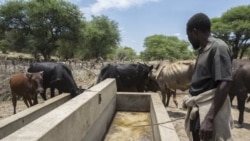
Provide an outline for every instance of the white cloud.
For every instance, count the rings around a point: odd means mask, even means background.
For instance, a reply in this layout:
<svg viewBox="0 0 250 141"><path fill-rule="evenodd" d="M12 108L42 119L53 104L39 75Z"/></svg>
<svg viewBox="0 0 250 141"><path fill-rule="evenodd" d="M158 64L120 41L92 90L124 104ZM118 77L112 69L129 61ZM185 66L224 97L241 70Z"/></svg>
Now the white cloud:
<svg viewBox="0 0 250 141"><path fill-rule="evenodd" d="M179 37L181 34L180 33L176 33L173 35Z"/></svg>
<svg viewBox="0 0 250 141"><path fill-rule="evenodd" d="M124 9L134 6L141 5L148 2L156 2L160 0L97 0L97 2L93 4L88 7L83 8L80 10L82 10L86 13L93 14L95 15L100 13L105 10L112 9Z"/></svg>
<svg viewBox="0 0 250 141"><path fill-rule="evenodd" d="M126 31L123 27L119 26L119 31L122 33L126 33Z"/></svg>

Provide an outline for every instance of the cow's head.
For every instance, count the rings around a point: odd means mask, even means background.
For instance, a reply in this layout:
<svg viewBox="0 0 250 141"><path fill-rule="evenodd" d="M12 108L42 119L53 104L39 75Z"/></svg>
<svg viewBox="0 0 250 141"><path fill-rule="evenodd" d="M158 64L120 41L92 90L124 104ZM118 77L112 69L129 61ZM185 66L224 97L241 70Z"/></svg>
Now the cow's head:
<svg viewBox="0 0 250 141"><path fill-rule="evenodd" d="M80 85L77 89L77 94L81 94L87 89L83 89Z"/></svg>
<svg viewBox="0 0 250 141"><path fill-rule="evenodd" d="M150 91L155 92L160 91L160 88L157 82L154 80L150 78L148 78L146 82L146 91Z"/></svg>
<svg viewBox="0 0 250 141"><path fill-rule="evenodd" d="M164 67L163 62L156 64L152 66L151 72L149 74L149 78L154 79L152 80L157 80L161 72Z"/></svg>
<svg viewBox="0 0 250 141"><path fill-rule="evenodd" d="M149 91L149 87L152 87L149 85L152 85L152 80L150 80L149 75L150 74L152 69L153 69L153 66L152 65L148 66L149 65L145 64L138 63L137 66L137 75L138 77L136 78L140 79L141 85L142 83L141 87L142 86L144 91ZM151 89L150 91L152 91Z"/></svg>
<svg viewBox="0 0 250 141"><path fill-rule="evenodd" d="M43 71L40 72L34 73L32 73L26 72L26 76L28 79L29 84L32 91L30 94L30 96L32 99L36 98L37 95L43 93L44 91L42 84L43 84Z"/></svg>
<svg viewBox="0 0 250 141"><path fill-rule="evenodd" d="M148 78L149 73L150 73L153 68L152 64L151 66L149 66L146 64L144 64L138 63L137 66L136 70L137 68L137 75L142 76L144 78Z"/></svg>

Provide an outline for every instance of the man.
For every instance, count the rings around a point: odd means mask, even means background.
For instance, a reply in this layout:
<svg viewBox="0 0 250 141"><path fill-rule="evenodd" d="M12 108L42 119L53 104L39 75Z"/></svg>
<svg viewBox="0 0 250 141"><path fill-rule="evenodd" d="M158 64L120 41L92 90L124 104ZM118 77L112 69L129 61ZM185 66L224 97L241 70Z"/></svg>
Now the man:
<svg viewBox="0 0 250 141"><path fill-rule="evenodd" d="M220 140L232 140L231 135L231 128L230 123L232 123L230 101L229 103L228 94L232 79L232 72L231 68L232 62L231 57L231 53L230 49L226 43L219 39L212 37L210 32L211 26L210 20L207 15L201 13L197 13L191 17L188 21L186 30L188 38L194 49L198 51L198 56L196 62L195 69L192 78L190 90L189 90L191 97L190 97L184 101L186 107L191 107L191 111L187 114L189 131L193 133L189 134L192 136L190 140L196 141L205 140L211 140L215 141ZM196 109L199 114L192 114ZM223 131L219 130L224 127Z"/></svg>

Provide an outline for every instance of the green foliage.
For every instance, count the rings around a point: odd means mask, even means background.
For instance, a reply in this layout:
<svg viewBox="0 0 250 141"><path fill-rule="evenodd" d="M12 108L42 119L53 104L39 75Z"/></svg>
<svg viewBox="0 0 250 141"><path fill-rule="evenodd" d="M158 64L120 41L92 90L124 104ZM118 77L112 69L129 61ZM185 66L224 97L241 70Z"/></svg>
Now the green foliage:
<svg viewBox="0 0 250 141"><path fill-rule="evenodd" d="M64 41L63 40L58 42L59 46L56 52L56 55L59 56L59 57L67 60L74 57L74 53L76 49L75 47L74 49L74 42Z"/></svg>
<svg viewBox="0 0 250 141"><path fill-rule="evenodd" d="M250 38L250 5L245 5L247 6L241 6L235 7L230 9L224 13L222 15L220 18L213 18L212 21L212 30L213 36L218 37L222 39L231 46L231 47L233 51L233 57L236 58L238 57L240 51L241 51L240 55L240 59L249 46Z"/></svg>
<svg viewBox="0 0 250 141"><path fill-rule="evenodd" d="M35 54L41 53L47 61L55 50L56 50L59 45L57 44L59 40L79 42L81 35L80 31L81 25L82 15L80 11L76 6L69 3L63 0L51 0L47 1L39 0L31 0L29 1L9 1L4 4L0 6L0 28L2 31L6 31L14 33L17 40L13 40L13 45L18 44L22 41L24 43L20 46L22 50L31 50ZM30 42L32 44L26 44Z"/></svg>
<svg viewBox="0 0 250 141"><path fill-rule="evenodd" d="M136 53L133 49L129 47L126 47L122 48L124 47L119 47L118 49L117 47L116 54L116 60L123 61L132 61L136 59L137 57Z"/></svg>
<svg viewBox="0 0 250 141"><path fill-rule="evenodd" d="M7 53L7 51L10 45L8 41L6 40L1 40L0 43L0 49L2 52L3 53Z"/></svg>
<svg viewBox="0 0 250 141"><path fill-rule="evenodd" d="M194 57L194 54L188 48L189 44L188 42L179 40L177 37L173 36L155 35L153 35L145 38L144 43L145 51L141 52L140 57L144 60L162 60L166 59L169 60L186 59L190 59Z"/></svg>
<svg viewBox="0 0 250 141"><path fill-rule="evenodd" d="M83 58L86 58L90 59L100 57L107 58L107 55L113 52L113 51L119 43L120 41L120 33L118 28L118 24L114 21L105 16L92 16L92 20L87 23L86 25L86 29L84 33L85 40L84 45L83 51L85 51L81 53L87 52L87 57L86 56Z"/></svg>

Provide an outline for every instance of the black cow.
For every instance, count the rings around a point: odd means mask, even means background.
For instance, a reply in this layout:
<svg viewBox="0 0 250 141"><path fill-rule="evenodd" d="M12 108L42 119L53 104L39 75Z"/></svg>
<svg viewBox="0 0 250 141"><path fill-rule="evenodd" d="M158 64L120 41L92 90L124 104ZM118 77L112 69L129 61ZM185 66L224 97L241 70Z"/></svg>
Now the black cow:
<svg viewBox="0 0 250 141"><path fill-rule="evenodd" d="M102 68L98 77L97 83L98 83L106 79L107 78L115 78L116 80L117 87L117 91L138 92L142 92L147 91L148 86L147 86L150 81L149 80L148 75L152 68L152 66L149 66L145 64L139 63L131 63L127 64L108 64L106 65Z"/></svg>
<svg viewBox="0 0 250 141"><path fill-rule="evenodd" d="M248 94L249 92L250 94L250 82L249 84L250 78L250 61L243 60L239 60L235 59L232 64L233 78L233 79L229 94L230 95L231 103L236 95L237 99L237 107L239 111L238 124L235 126L239 128L243 127L244 116L245 104Z"/></svg>
<svg viewBox="0 0 250 141"><path fill-rule="evenodd" d="M85 90L83 89L78 88L74 80L72 73L70 69L67 65L61 63L49 62L43 62L39 63L34 63L29 66L28 71L29 72L37 72L44 71L43 79L43 83L44 93L41 94L41 95L44 100L48 99L46 97L46 89L49 88L51 89L51 97L54 97L55 95L54 90L58 88L59 94L64 93L62 92L71 93L72 98Z"/></svg>

